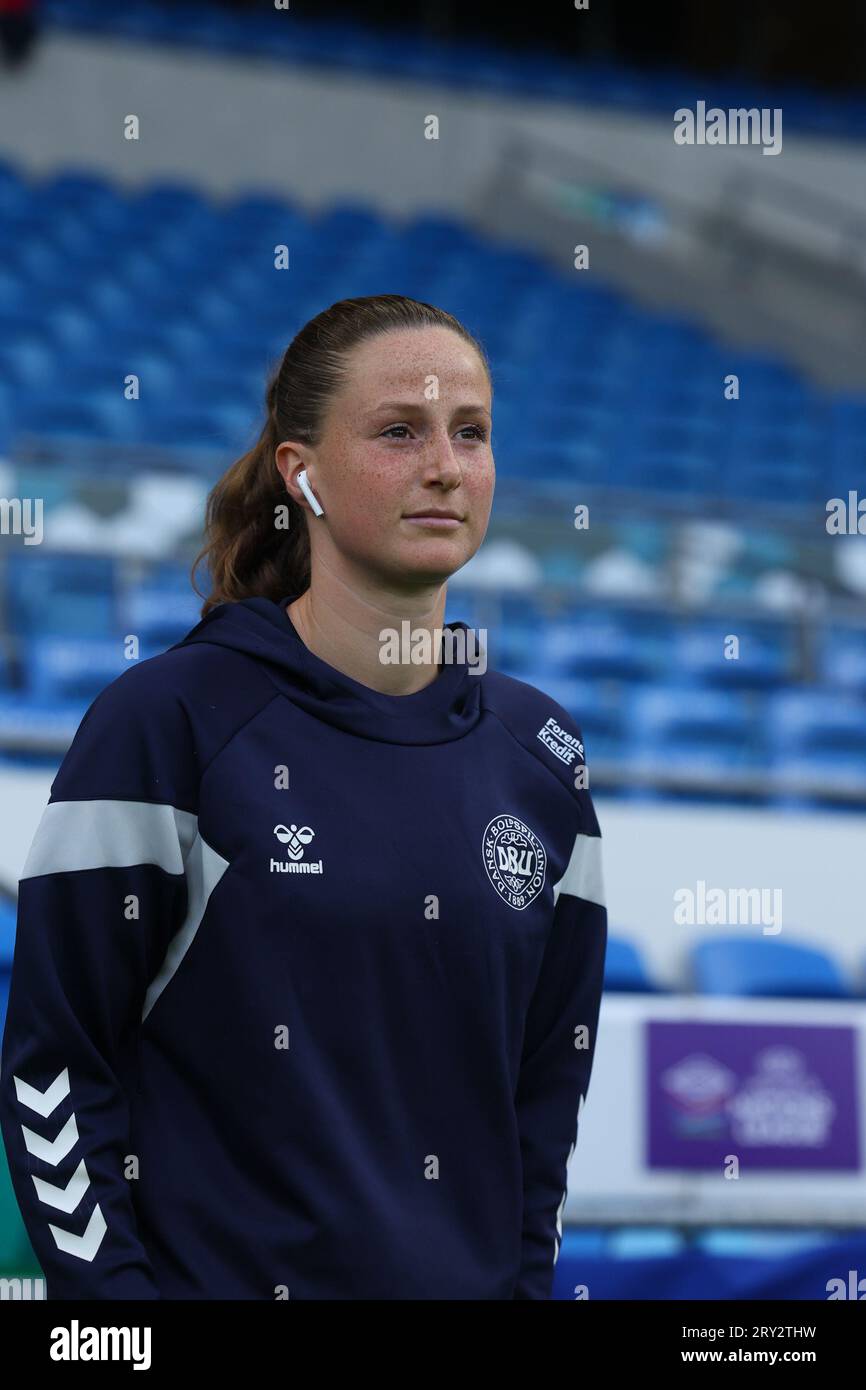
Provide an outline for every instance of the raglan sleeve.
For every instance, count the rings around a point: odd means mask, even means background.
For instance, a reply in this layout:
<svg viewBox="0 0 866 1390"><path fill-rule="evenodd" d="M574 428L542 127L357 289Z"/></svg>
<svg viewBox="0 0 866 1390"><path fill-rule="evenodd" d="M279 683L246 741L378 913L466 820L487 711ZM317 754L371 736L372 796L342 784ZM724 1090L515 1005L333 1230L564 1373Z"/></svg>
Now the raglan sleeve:
<svg viewBox="0 0 866 1390"><path fill-rule="evenodd" d="M195 792L184 771L189 762L188 723L151 670L156 658L117 677L91 704L56 775L19 880L18 910L9 1002L0 1058L0 1121L14 1191L30 1240L45 1276L48 1299L159 1299L151 1262L136 1227L129 1101L136 1085L140 1027L148 990L188 909L187 873L196 836Z"/></svg>
<svg viewBox="0 0 866 1390"><path fill-rule="evenodd" d="M600 830L589 792L585 787L578 792L580 817L566 871L554 888L554 917L542 964L527 1014L516 1097L516 1108L523 1168L523 1211L521 1261L513 1297L519 1299L549 1299L562 1236L562 1215L567 1194L567 1168L577 1142L579 1113L589 1088L601 999L607 938L607 913L604 899Z"/></svg>

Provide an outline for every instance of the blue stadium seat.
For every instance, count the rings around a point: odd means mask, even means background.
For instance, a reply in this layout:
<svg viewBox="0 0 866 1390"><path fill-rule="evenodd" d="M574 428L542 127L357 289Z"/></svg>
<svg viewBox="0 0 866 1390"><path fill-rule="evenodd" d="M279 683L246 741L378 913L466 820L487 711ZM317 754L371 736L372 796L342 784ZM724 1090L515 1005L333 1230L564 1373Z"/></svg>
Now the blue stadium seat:
<svg viewBox="0 0 866 1390"><path fill-rule="evenodd" d="M56 771L60 756L69 747L89 703L86 698L67 701L38 701L30 694L0 692L0 744L3 762Z"/></svg>
<svg viewBox="0 0 866 1390"><path fill-rule="evenodd" d="M851 692L862 697L866 694L866 626L856 627L843 627L833 623L825 627L821 633L819 658L821 678L828 687Z"/></svg>
<svg viewBox="0 0 866 1390"><path fill-rule="evenodd" d="M195 400L181 402L171 401L154 403L148 424L148 437L151 441L178 449L229 449L235 458L252 447L261 427L251 410L225 401L209 402L202 397Z"/></svg>
<svg viewBox="0 0 866 1390"><path fill-rule="evenodd" d="M128 437L130 413L120 387L115 392L90 390L86 396L60 393L47 387L41 398L31 399L19 409L15 420L16 436L38 435L55 437L59 439L114 439Z"/></svg>
<svg viewBox="0 0 866 1390"><path fill-rule="evenodd" d="M0 459L10 449L14 431L13 424L13 410L10 401L11 392L8 392L0 385Z"/></svg>
<svg viewBox="0 0 866 1390"><path fill-rule="evenodd" d="M866 793L866 708L857 696L814 688L783 691L771 696L767 709L767 728L771 768L777 786L796 798L863 797Z"/></svg>
<svg viewBox="0 0 866 1390"><path fill-rule="evenodd" d="M708 488L709 474L706 457L697 451L681 450L677 452L646 448L638 450L627 478L629 485L666 494L699 496L712 488Z"/></svg>
<svg viewBox="0 0 866 1390"><path fill-rule="evenodd" d="M490 644L490 657L498 670L521 679L528 679L527 674L536 664L535 648L538 636L538 627L536 623L527 619L499 624Z"/></svg>
<svg viewBox="0 0 866 1390"><path fill-rule="evenodd" d="M125 630L136 634L147 651L163 650L181 639L200 619L201 600L188 588L188 576L184 573L183 578L169 584L161 583L155 578L137 587L128 594L123 605L123 625Z"/></svg>
<svg viewBox="0 0 866 1390"><path fill-rule="evenodd" d="M36 186L36 191L57 209L67 207L88 208L106 198L114 202L120 197L115 185L110 180L86 166L77 169L68 164L60 173L47 177Z"/></svg>
<svg viewBox="0 0 866 1390"><path fill-rule="evenodd" d="M216 211L222 225L247 231L253 234L263 227L279 228L286 225L287 218L291 224L307 225L307 219L291 196L276 196L271 188L257 190L250 187L220 203Z"/></svg>
<svg viewBox="0 0 866 1390"><path fill-rule="evenodd" d="M722 1228L708 1228L694 1232L694 1246L711 1255L741 1257L745 1258L795 1255L826 1243L830 1237L827 1231L789 1230L761 1230Z"/></svg>
<svg viewBox="0 0 866 1390"><path fill-rule="evenodd" d="M651 678L655 673L656 656L652 626L648 619L615 613L611 614L576 615L572 618L547 624L538 637L536 660L555 675L581 677L588 679L638 680Z"/></svg>
<svg viewBox="0 0 866 1390"><path fill-rule="evenodd" d="M0 210L5 218L12 216L17 210L28 205L32 199L32 183L29 175L25 175L18 165L6 159L0 159Z"/></svg>
<svg viewBox="0 0 866 1390"><path fill-rule="evenodd" d="M606 992L657 993L657 987L651 980L637 946L631 941L619 936L609 935L605 962L604 979L604 988Z"/></svg>
<svg viewBox="0 0 866 1390"><path fill-rule="evenodd" d="M629 757L633 768L656 779L661 788L673 773L679 779L716 780L721 792L732 774L754 773L763 766L764 753L754 700L744 692L707 690L691 687L663 685L637 688L629 696L627 727L630 738Z"/></svg>
<svg viewBox="0 0 866 1390"><path fill-rule="evenodd" d="M779 625L775 627L749 622L716 619L690 622L676 627L671 636L669 651L671 665L682 677L726 689L733 687L756 689L778 687L790 679L795 670L795 654L793 648L793 634L788 626ZM737 659L725 659L725 638L731 635L731 628L740 641Z"/></svg>
<svg viewBox="0 0 866 1390"><path fill-rule="evenodd" d="M416 214L403 225L402 232L418 255L449 253L465 249L474 250L478 244L477 237L461 219L440 214Z"/></svg>
<svg viewBox="0 0 866 1390"><path fill-rule="evenodd" d="M16 636L48 635L86 637L105 637L115 630L115 588L116 562L112 557L99 555L52 553L36 547L25 547L23 551L12 552L7 559L4 626Z"/></svg>
<svg viewBox="0 0 866 1390"><path fill-rule="evenodd" d="M17 921L17 904L15 900L5 894L0 899L0 979L11 970L14 951L14 945Z"/></svg>
<svg viewBox="0 0 866 1390"><path fill-rule="evenodd" d="M156 227L164 226L168 220L174 226L183 221L190 225L204 220L214 212L214 205L211 199L184 181L155 179L136 189L129 197L129 203L137 215L142 232L146 231L150 222Z"/></svg>
<svg viewBox="0 0 866 1390"><path fill-rule="evenodd" d="M733 501L740 501L745 498L758 500L768 503L778 503L782 497L786 506L822 503L826 493L826 482L813 462L801 464L784 456L768 461L751 456L740 465L726 469L721 493Z"/></svg>
<svg viewBox="0 0 866 1390"><path fill-rule="evenodd" d="M561 1255L567 1255L573 1258L598 1258L606 1255L609 1236L608 1230L601 1228L588 1228L579 1226L565 1225L563 1231Z"/></svg>
<svg viewBox="0 0 866 1390"><path fill-rule="evenodd" d="M687 1239L683 1232L663 1227L631 1227L625 1226L611 1231L608 1238L606 1254L615 1259L657 1259L676 1255L687 1249Z"/></svg>
<svg viewBox="0 0 866 1390"><path fill-rule="evenodd" d="M730 936L717 936L694 945L690 957L696 991L702 994L753 997L844 999L853 997L853 992L836 962L826 953L818 949L762 935L759 939ZM758 925L744 925L739 930L753 932L762 930Z"/></svg>
<svg viewBox="0 0 866 1390"><path fill-rule="evenodd" d="M131 663L124 660L123 642L121 636L112 639L56 637L34 638L28 645L28 671L31 693L36 700L46 703L78 700L89 703L104 687L123 673Z"/></svg>

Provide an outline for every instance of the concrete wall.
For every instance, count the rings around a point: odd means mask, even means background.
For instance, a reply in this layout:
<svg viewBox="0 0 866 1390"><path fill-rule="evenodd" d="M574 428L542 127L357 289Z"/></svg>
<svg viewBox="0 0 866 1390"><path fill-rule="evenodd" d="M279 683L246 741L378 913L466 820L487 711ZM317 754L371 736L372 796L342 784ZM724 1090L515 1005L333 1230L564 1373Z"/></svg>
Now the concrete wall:
<svg viewBox="0 0 866 1390"><path fill-rule="evenodd" d="M782 154L765 158L758 147L680 147L673 141L673 112L670 121L517 98L506 100L392 78L367 78L261 60L226 61L198 51L83 37L49 29L30 67L5 75L0 86L0 154L17 159L36 172L49 172L69 162L84 163L129 185L157 175L189 178L220 195L248 185L267 184L313 207L338 197L367 198L397 216L432 207L459 213L473 207L510 134L530 134L619 171L626 181L653 192L666 192L697 203L717 198L732 172L750 170L764 180L785 178L818 195L838 194L866 213L861 146L784 135ZM129 112L139 115L143 134L136 143L123 140L123 119ZM440 118L440 140L424 140L424 120L431 112Z"/></svg>

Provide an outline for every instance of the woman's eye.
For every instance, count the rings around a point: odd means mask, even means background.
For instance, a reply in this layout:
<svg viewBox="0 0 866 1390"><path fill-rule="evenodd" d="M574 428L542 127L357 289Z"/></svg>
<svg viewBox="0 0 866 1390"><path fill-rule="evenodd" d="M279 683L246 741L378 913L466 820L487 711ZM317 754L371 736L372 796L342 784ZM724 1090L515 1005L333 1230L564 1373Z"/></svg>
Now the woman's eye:
<svg viewBox="0 0 866 1390"><path fill-rule="evenodd" d="M473 432L476 439L483 441L487 439L487 432L484 427L476 425L462 427L461 434L468 430ZM406 431L410 428L405 425L395 425L388 428L382 432L382 437L395 437L406 438L405 434L397 436L392 435L394 431Z"/></svg>

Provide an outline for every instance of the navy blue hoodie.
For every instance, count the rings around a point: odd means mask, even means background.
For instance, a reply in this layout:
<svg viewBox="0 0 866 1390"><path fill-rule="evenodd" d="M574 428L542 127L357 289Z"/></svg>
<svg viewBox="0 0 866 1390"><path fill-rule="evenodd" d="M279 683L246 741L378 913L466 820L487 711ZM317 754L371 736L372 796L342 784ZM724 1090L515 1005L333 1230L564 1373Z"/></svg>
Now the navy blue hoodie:
<svg viewBox="0 0 866 1390"><path fill-rule="evenodd" d="M550 1297L571 1156L594 1053L607 931L598 823L585 781L582 733L566 711L536 688L491 670L479 676L465 660L443 661L435 681L410 696L381 695L310 653L285 612L289 597L219 604L170 650L130 667L94 699L59 770L20 879L17 935L0 1073L0 1120L16 1195L52 1299L541 1299Z"/></svg>

